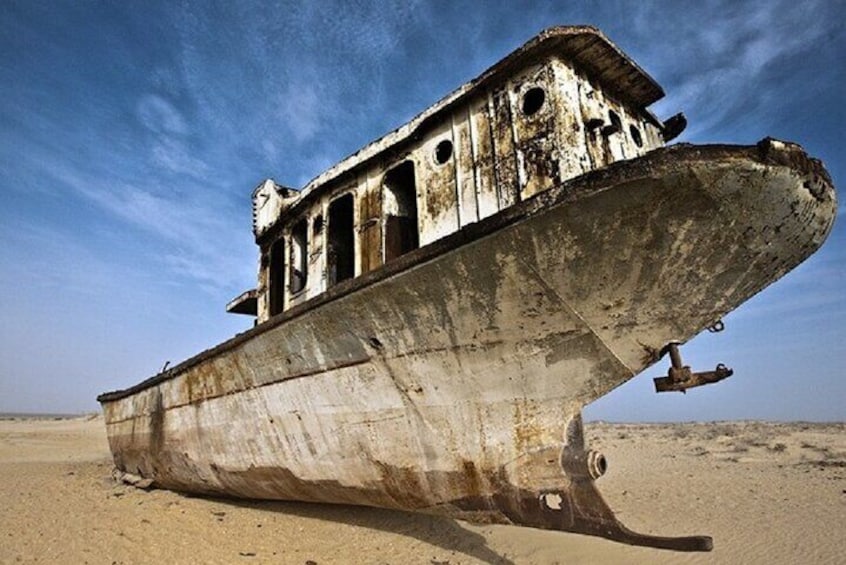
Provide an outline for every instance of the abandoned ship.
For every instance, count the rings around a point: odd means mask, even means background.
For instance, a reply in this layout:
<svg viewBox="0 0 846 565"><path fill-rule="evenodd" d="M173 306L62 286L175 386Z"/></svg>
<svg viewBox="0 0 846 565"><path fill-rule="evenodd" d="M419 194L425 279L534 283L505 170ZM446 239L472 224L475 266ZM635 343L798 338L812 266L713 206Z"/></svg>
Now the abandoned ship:
<svg viewBox="0 0 846 565"><path fill-rule="evenodd" d="M824 166L796 145L767 138L754 146L666 144L685 128L682 114L662 122L647 108L664 95L658 84L595 28L582 26L547 29L509 56L399 128L328 169L298 191L266 180L253 193L253 229L260 252L257 286L230 302L228 311L256 317L254 328L127 389L99 395L116 468L166 489L240 497L364 505L437 513L457 518L584 533L633 544L680 550L709 550L713 543L708 536L660 537L635 533L619 523L593 483L606 470L605 458L584 444L580 409L654 364L668 351L672 363L667 377L655 380L657 390L683 390L730 376L727 367L697 374L682 364L678 347L806 259L826 240L836 213L835 191Z"/></svg>

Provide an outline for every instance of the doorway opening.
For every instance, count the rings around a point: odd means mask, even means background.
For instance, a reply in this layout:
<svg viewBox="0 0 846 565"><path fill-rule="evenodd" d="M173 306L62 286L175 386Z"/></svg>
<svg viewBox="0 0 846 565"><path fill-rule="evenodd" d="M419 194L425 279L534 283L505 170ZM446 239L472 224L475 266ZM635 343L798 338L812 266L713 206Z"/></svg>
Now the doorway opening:
<svg viewBox="0 0 846 565"><path fill-rule="evenodd" d="M328 285L331 286L354 276L355 262L354 227L353 222L354 204L352 194L346 194L329 204L328 225Z"/></svg>
<svg viewBox="0 0 846 565"><path fill-rule="evenodd" d="M417 203L414 166L412 161L405 161L386 172L383 183L385 190L385 261L387 262L419 247L419 232L417 222Z"/></svg>
<svg viewBox="0 0 846 565"><path fill-rule="evenodd" d="M284 278L286 266L285 255L285 242L284 238L280 238L272 244L270 251L269 274L269 314L272 316L282 312L284 308Z"/></svg>
<svg viewBox="0 0 846 565"><path fill-rule="evenodd" d="M292 294L298 293L305 289L307 282L308 273L307 228L307 223L305 217L294 225L291 232L291 258L290 289Z"/></svg>

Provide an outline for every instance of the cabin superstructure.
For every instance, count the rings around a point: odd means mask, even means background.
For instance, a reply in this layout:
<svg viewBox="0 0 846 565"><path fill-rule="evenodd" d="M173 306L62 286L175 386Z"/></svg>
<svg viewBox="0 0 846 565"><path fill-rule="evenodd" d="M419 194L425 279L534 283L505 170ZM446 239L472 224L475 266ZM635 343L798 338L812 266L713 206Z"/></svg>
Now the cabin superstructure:
<svg viewBox="0 0 846 565"><path fill-rule="evenodd" d="M253 192L253 229L260 252L258 286L229 303L228 311L256 315L258 323L322 293L337 284L374 270L410 251L433 242L563 182L618 161L635 158L661 146L678 132L679 117L666 127L646 108L664 95L652 79L599 32L591 27L566 27L549 29L471 82L463 86L403 126L357 152L311 181L299 191L266 180Z"/></svg>

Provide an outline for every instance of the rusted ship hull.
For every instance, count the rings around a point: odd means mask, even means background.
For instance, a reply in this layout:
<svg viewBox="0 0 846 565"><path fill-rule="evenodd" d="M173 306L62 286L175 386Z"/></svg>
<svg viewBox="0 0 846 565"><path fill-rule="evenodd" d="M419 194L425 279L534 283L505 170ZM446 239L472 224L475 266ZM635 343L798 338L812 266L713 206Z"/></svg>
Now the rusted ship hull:
<svg viewBox="0 0 846 565"><path fill-rule="evenodd" d="M110 445L118 468L174 490L254 498L343 503L435 512L461 518L587 533L626 542L685 550L710 549L710 537L659 538L634 534L618 523L592 483L604 470L604 458L583 446L580 409L655 363L665 343L688 340L808 257L828 236L837 208L825 169L795 146L767 140L754 147L678 145L596 171L555 187L330 291L131 389L101 395Z"/></svg>

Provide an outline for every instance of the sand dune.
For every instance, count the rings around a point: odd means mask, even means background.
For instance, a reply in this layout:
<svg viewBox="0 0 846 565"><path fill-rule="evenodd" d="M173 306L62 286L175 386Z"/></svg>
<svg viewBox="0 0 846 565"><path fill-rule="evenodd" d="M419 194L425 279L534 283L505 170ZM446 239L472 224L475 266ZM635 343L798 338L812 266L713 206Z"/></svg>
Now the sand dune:
<svg viewBox="0 0 846 565"><path fill-rule="evenodd" d="M605 452L611 468L597 484L622 521L634 530L663 535L706 534L714 536L715 550L707 554L686 554L632 547L590 537L507 526L476 526L451 520L386 510L298 503L254 502L196 498L160 490L144 491L114 482L102 419L0 420L0 563L289 563L448 564L482 563L844 563L846 541L846 424L770 424L750 422L671 425L587 424L590 445Z"/></svg>

